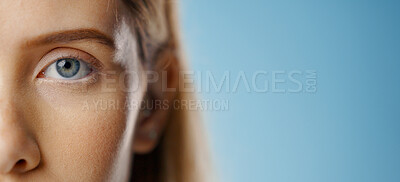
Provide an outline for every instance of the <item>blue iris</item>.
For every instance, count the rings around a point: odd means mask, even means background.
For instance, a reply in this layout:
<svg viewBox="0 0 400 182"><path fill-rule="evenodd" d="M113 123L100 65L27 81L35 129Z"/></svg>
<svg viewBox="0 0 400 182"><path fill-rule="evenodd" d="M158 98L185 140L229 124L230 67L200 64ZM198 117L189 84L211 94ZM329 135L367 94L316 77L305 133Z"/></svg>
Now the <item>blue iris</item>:
<svg viewBox="0 0 400 182"><path fill-rule="evenodd" d="M71 58L63 58L65 59L61 59L56 62L56 69L57 71L61 76L66 78L70 78L76 75L79 71L80 67L80 63L78 60Z"/></svg>

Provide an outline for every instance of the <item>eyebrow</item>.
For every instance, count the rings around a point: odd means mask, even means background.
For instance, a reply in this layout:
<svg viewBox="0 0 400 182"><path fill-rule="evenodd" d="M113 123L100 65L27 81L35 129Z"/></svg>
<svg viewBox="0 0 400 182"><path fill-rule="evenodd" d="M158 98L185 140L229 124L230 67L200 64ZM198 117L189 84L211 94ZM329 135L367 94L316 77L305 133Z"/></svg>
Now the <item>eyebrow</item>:
<svg viewBox="0 0 400 182"><path fill-rule="evenodd" d="M37 38L34 39L26 42L25 46L29 47L32 46L49 44L64 43L68 43L76 41L85 40L93 40L110 47L110 48L115 49L115 47L114 40L105 34L97 30L93 29L77 29L75 30L70 30L52 33L46 35L42 35Z"/></svg>

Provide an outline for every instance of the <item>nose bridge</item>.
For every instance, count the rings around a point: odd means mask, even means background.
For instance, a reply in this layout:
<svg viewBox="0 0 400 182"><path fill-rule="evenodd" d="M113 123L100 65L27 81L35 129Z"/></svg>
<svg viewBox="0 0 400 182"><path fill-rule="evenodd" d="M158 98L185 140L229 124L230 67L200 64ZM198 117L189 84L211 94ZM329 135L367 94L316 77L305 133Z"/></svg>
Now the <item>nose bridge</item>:
<svg viewBox="0 0 400 182"><path fill-rule="evenodd" d="M20 101L23 98L19 97L24 95L21 92L21 85L24 84L20 82L21 77L18 77L18 70L15 69L15 63L14 59L1 59L1 57L5 56L0 56L0 115L0 120L5 117L11 118L12 117L16 117L18 109L17 108L17 104L22 105ZM5 121L9 121L9 119L5 119Z"/></svg>
<svg viewBox="0 0 400 182"><path fill-rule="evenodd" d="M0 107L3 107L5 103L6 104L10 104L10 100L15 96L17 89L18 80L21 79L16 77L18 74L16 69L15 68L15 64L16 62L11 59L6 59L4 55L2 57L0 54Z"/></svg>
<svg viewBox="0 0 400 182"><path fill-rule="evenodd" d="M23 77L24 73L21 73L21 70L17 69L19 63L17 53L13 50L9 50L3 47L0 47L0 127L5 124L10 122L15 124L18 119L18 117L22 117L21 112L22 114L24 105L23 100L24 96L23 92L20 88L25 84L20 81Z"/></svg>
<svg viewBox="0 0 400 182"><path fill-rule="evenodd" d="M19 127L20 123L18 123L18 115L16 105L13 98L13 95L10 95L10 94L7 90L2 87L0 89L0 136L6 134L11 129L15 129Z"/></svg>

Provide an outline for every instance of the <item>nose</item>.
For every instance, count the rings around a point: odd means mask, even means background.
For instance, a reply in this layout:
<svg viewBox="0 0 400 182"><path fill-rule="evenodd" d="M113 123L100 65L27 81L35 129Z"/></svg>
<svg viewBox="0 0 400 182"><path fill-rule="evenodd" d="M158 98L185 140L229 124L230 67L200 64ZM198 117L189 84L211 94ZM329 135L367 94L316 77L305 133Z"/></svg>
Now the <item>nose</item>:
<svg viewBox="0 0 400 182"><path fill-rule="evenodd" d="M40 153L39 148L36 142L32 136L31 136L21 120L18 113L10 107L5 107L5 105L1 103L0 110L0 175L4 175L10 173L25 173L30 171L34 169L39 165L40 161Z"/></svg>

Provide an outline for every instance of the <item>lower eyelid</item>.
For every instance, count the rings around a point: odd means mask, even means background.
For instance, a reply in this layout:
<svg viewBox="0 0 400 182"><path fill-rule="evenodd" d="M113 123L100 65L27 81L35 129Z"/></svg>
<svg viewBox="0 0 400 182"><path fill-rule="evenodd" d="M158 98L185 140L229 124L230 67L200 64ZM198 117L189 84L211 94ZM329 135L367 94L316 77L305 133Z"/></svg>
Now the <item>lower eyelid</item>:
<svg viewBox="0 0 400 182"><path fill-rule="evenodd" d="M83 92L87 91L88 86L90 86L98 82L100 75L98 72L94 72L81 79L75 80L65 80L49 78L43 79L37 79L36 84L38 86L44 84L52 86L55 89L60 89L61 91L65 91L65 89L73 90L74 91Z"/></svg>

